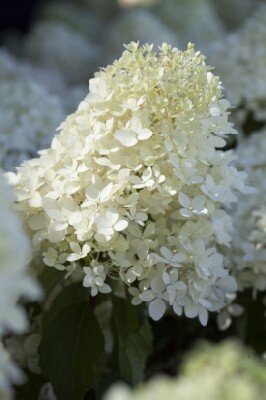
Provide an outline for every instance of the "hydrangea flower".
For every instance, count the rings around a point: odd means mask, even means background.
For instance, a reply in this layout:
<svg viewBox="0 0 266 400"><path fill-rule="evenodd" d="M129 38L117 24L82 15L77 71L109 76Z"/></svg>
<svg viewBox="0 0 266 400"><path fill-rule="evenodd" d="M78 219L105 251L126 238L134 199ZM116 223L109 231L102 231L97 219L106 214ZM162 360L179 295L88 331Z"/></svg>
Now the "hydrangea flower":
<svg viewBox="0 0 266 400"><path fill-rule="evenodd" d="M239 169L245 170L248 174L250 183L253 188L253 192L248 196L240 196L239 200L236 206L232 209L231 213L234 223L234 232L232 244L230 250L225 252L228 258L228 263L233 266L232 271L237 281L238 287L238 291L242 291L246 289L252 289L254 297L258 291L262 292L266 292L266 204L265 200L266 196L266 180L265 176L266 170L266 131L264 130L253 134L247 138L242 139L237 149L238 160L237 162ZM231 325L232 317L236 317L242 314L245 309L239 304L233 303L236 296L232 296L230 304L218 315L217 320L220 329L225 330Z"/></svg>
<svg viewBox="0 0 266 400"><path fill-rule="evenodd" d="M212 41L223 37L224 33L224 28L213 6L213 2L208 0L160 0L155 6L156 13L158 14L165 24L172 28L177 34L179 44L184 47L189 41L193 42L202 50L207 48Z"/></svg>
<svg viewBox="0 0 266 400"><path fill-rule="evenodd" d="M265 42L266 40L266 4L259 6L256 12L247 19L242 28L234 33L230 34L223 40L213 43L208 52L208 61L215 66L215 73L219 74L226 90L226 94L233 105L238 107L237 118L238 123L240 127L251 114L255 120L265 122L266 120L265 96L266 90L266 70L265 66L266 52Z"/></svg>
<svg viewBox="0 0 266 400"><path fill-rule="evenodd" d="M266 174L266 129L250 136L248 139L243 139L237 151L239 158L239 167L244 168L248 172L251 185L254 187L254 193L247 197L243 198L241 197L233 215L236 232L233 243L233 255L239 289L251 288L255 291L266 291Z"/></svg>
<svg viewBox="0 0 266 400"><path fill-rule="evenodd" d="M0 133L0 164L6 170L12 170L24 160L36 155L38 150L48 146L50 144L51 134L65 115L62 102L58 96L52 94L41 85L28 77L28 79L13 79L1 81L0 92L0 118L1 122Z"/></svg>
<svg viewBox="0 0 266 400"><path fill-rule="evenodd" d="M11 399L11 389L12 383L19 383L22 377L20 372L12 362L1 341L4 335L10 332L21 333L26 329L27 325L26 316L23 310L17 303L21 296L34 300L39 294L39 290L32 279L27 273L26 269L26 265L29 260L29 243L22 229L22 225L17 216L11 208L12 197L10 195L8 186L2 177L0 177L0 211L1 215L0 230L0 393L1 399Z"/></svg>
<svg viewBox="0 0 266 400"><path fill-rule="evenodd" d="M60 21L47 21L43 20L36 23L26 40L24 51L24 56L32 61L32 63L50 71L60 72L65 78L67 82L73 84L87 82L87 81L97 65L98 52L98 48L82 35L74 29Z"/></svg>
<svg viewBox="0 0 266 400"><path fill-rule="evenodd" d="M108 55L111 62L118 56L120 55L123 50L123 44L132 41L138 41L142 44L149 43L153 43L156 47L162 43L166 42L176 46L178 41L177 35L162 22L150 10L143 8L134 9L124 13L116 18L110 27L107 36L104 47L104 53Z"/></svg>
<svg viewBox="0 0 266 400"><path fill-rule="evenodd" d="M212 345L208 344L201 344L196 350L192 351L188 358L183 365L181 373L178 378L161 377L157 377L133 390L128 387L124 384L116 384L104 395L104 400L159 400L163 399L172 400L180 399L187 400L193 400L196 398L202 400L232 400L236 399L247 400L253 400L264 395L266 388L266 366L264 362L251 355L249 350L245 349L237 343L228 341L224 343Z"/></svg>
<svg viewBox="0 0 266 400"><path fill-rule="evenodd" d="M209 312L218 311L226 304L228 295L236 291L236 284L220 253L220 246L230 244L231 220L226 210L229 205L237 200L236 193L246 191L243 181L245 174L239 173L231 162L236 158L231 151L225 152L218 149L224 146L226 135L237 133L227 120L229 103L222 97L220 80L212 74L200 52L196 52L192 44L183 52L164 43L157 54L149 44L140 47L132 41L118 61L99 72L90 81L90 93L80 104L78 110L64 121L50 148L40 153L40 157L26 162L18 169L18 173L8 175L17 192L17 209L21 212L37 255L41 253L48 268L56 268L68 272L83 271L85 285L91 288L93 296L98 291L108 291L106 279L119 278L128 286L134 304L147 303L151 318L158 320L169 306L178 315L184 314L190 318L199 317L202 324L206 325Z"/></svg>

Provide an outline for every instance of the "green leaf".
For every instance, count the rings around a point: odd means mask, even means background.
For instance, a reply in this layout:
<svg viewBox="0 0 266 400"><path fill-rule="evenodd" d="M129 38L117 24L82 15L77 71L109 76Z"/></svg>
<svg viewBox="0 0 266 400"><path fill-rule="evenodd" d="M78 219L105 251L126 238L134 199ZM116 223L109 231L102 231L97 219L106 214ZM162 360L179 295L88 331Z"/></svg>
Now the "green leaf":
<svg viewBox="0 0 266 400"><path fill-rule="evenodd" d="M137 332L132 333L128 338L122 347L124 351L120 353L120 361L121 369L123 373L123 377L134 385L140 382L143 378L144 373L148 356L152 353L153 347L152 343L153 339L151 329L149 324L147 320L146 320Z"/></svg>
<svg viewBox="0 0 266 400"><path fill-rule="evenodd" d="M112 359L112 365L115 370L119 371L121 377L134 385L141 381L143 377L148 357L151 354L153 347L152 343L153 339L151 329L147 319L142 319L141 323L139 320L137 307L132 305L129 299L124 299L113 296L113 306L112 325L114 337L114 349Z"/></svg>
<svg viewBox="0 0 266 400"><path fill-rule="evenodd" d="M38 399L41 387L47 382L41 375L36 375L31 373L27 373L27 382L23 385L16 388L16 392L18 400L34 400Z"/></svg>
<svg viewBox="0 0 266 400"><path fill-rule="evenodd" d="M137 330L139 326L138 315L137 317L136 307L131 304L129 299L124 299L120 297L116 296L112 296L113 310L113 315L115 323L118 327L119 324L119 335L125 338L131 333Z"/></svg>
<svg viewBox="0 0 266 400"><path fill-rule="evenodd" d="M90 389L93 383L97 369L97 364L104 349L104 338L97 320L88 302L81 301L71 304L61 309L49 324L49 329L46 329L40 347L40 362L43 375L52 383L56 396L58 400L82 400L87 390Z"/></svg>
<svg viewBox="0 0 266 400"><path fill-rule="evenodd" d="M54 268L48 267L46 266L38 277L38 279L42 286L44 290L46 295L50 293L54 288L64 277L64 275L62 271L57 270Z"/></svg>
<svg viewBox="0 0 266 400"><path fill-rule="evenodd" d="M75 283L70 285L62 289L52 304L51 308L44 314L43 323L43 328L44 330L48 328L49 324L55 317L58 312L63 308L71 304L77 302L84 301L89 298L89 293L88 289L84 288L80 282Z"/></svg>

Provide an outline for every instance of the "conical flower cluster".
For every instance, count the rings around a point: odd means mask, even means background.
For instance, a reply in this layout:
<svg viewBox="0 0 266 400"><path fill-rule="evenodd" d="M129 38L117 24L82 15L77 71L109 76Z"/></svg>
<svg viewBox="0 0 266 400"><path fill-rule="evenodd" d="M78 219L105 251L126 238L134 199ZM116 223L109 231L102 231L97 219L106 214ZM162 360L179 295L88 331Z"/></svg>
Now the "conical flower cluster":
<svg viewBox="0 0 266 400"><path fill-rule="evenodd" d="M110 292L109 280L119 278L128 286L134 304L148 303L150 317L159 320L169 306L178 315L185 314L188 318L198 317L203 325L207 324L208 312L218 311L227 303L227 296L236 291L236 282L225 265L219 247L230 244L232 223L226 209L231 203L237 201L236 192L245 191L244 176L231 164L235 157L232 153L218 150L224 146L226 136L236 132L228 121L228 101L222 98L220 81L206 64L203 57L190 43L186 51L180 51L164 43L157 54L150 45L139 46L132 42L126 49L120 59L96 74L90 82L90 92L74 114L70 115L61 125L59 134L54 138L50 149L40 152L40 157L24 163L12 177L17 193L17 208L22 213L37 254L41 253L47 267L66 271L68 275L77 270L84 275L83 285L90 288L92 295Z"/></svg>

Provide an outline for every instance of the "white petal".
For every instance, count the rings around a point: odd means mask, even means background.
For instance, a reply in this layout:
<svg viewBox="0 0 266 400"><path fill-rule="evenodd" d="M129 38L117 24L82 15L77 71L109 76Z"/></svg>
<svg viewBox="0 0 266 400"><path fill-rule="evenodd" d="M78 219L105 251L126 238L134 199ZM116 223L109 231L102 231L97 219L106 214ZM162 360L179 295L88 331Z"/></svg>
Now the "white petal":
<svg viewBox="0 0 266 400"><path fill-rule="evenodd" d="M209 112L210 110L210 114L212 117L216 117L220 116L220 112L221 113L219 108L218 105L212 105L211 107L210 105Z"/></svg>
<svg viewBox="0 0 266 400"><path fill-rule="evenodd" d="M192 217L193 216L193 212L189 210L186 208L181 208L180 211L180 213L183 217L188 218Z"/></svg>
<svg viewBox="0 0 266 400"><path fill-rule="evenodd" d="M127 147L131 147L135 145L138 141L133 131L128 130L124 129L126 130L117 131L114 136L123 146Z"/></svg>
<svg viewBox="0 0 266 400"><path fill-rule="evenodd" d="M100 292L106 294L111 292L111 288L108 284L104 284L98 288Z"/></svg>
<svg viewBox="0 0 266 400"><path fill-rule="evenodd" d="M244 307L241 305L237 304L233 304L228 307L229 314L230 313L232 316L237 317L238 317L242 315L244 311Z"/></svg>
<svg viewBox="0 0 266 400"><path fill-rule="evenodd" d="M169 136L166 140L165 138L164 144L166 151L170 152L171 150L172 152L173 147L173 143L170 137Z"/></svg>
<svg viewBox="0 0 266 400"><path fill-rule="evenodd" d="M151 287L152 291L158 294L163 292L164 291L166 287L161 276L157 276L153 278L151 282Z"/></svg>
<svg viewBox="0 0 266 400"><path fill-rule="evenodd" d="M116 222L114 226L114 230L117 231L122 231L127 228L128 224L128 221L124 220L120 220Z"/></svg>
<svg viewBox="0 0 266 400"><path fill-rule="evenodd" d="M136 132L140 132L142 129L142 125L140 119L135 115L134 115L131 120L130 123L130 127Z"/></svg>
<svg viewBox="0 0 266 400"><path fill-rule="evenodd" d="M193 301L189 299L186 303L184 309L185 315L189 318L195 318L198 314L198 307Z"/></svg>
<svg viewBox="0 0 266 400"><path fill-rule="evenodd" d="M67 259L69 262L73 262L78 260L82 258L80 254L74 253L72 253L68 255Z"/></svg>
<svg viewBox="0 0 266 400"><path fill-rule="evenodd" d="M176 301L173 305L173 309L176 315L177 314L179 316L183 315L182 314L182 308Z"/></svg>
<svg viewBox="0 0 266 400"><path fill-rule="evenodd" d="M98 226L98 232L99 234L107 237L111 236L114 232L114 230L112 228L108 227L106 227Z"/></svg>
<svg viewBox="0 0 266 400"><path fill-rule="evenodd" d="M223 331L227 329L228 329L231 324L232 320L227 311L226 310L222 312L221 311L221 315L220 313L217 318L217 322L219 329Z"/></svg>
<svg viewBox="0 0 266 400"><path fill-rule="evenodd" d="M94 285L91 289L91 296L93 297L97 295L98 293L98 288L95 286Z"/></svg>
<svg viewBox="0 0 266 400"><path fill-rule="evenodd" d="M152 135L152 131L148 129L144 129L139 133L138 138L140 140L145 140L151 137Z"/></svg>
<svg viewBox="0 0 266 400"><path fill-rule="evenodd" d="M154 299L149 305L149 313L151 317L154 321L157 321L162 318L166 310L166 306L164 301L160 299Z"/></svg>
<svg viewBox="0 0 266 400"><path fill-rule="evenodd" d="M210 191L214 188L215 184L215 183L211 175L208 174L205 183L206 181L206 186Z"/></svg>
<svg viewBox="0 0 266 400"><path fill-rule="evenodd" d="M208 321L208 313L206 309L202 307L201 306L199 313L199 319L200 323L204 326L206 326Z"/></svg>
<svg viewBox="0 0 266 400"><path fill-rule="evenodd" d="M139 295L139 298L143 301L151 301L155 298L154 294L152 290L148 290L144 292Z"/></svg>
<svg viewBox="0 0 266 400"><path fill-rule="evenodd" d="M191 204L192 209L194 209L198 211L202 210L203 207L206 201L206 197L203 195L199 195L201 196L197 196L192 199Z"/></svg>
<svg viewBox="0 0 266 400"><path fill-rule="evenodd" d="M166 285L169 285L171 283L171 279L170 275L166 272L164 272L163 275L163 280Z"/></svg>
<svg viewBox="0 0 266 400"><path fill-rule="evenodd" d="M235 293L237 290L237 283L235 278L231 276L227 276L220 279L217 284L225 293Z"/></svg>
<svg viewBox="0 0 266 400"><path fill-rule="evenodd" d="M175 286L178 291L185 291L187 290L187 286L183 281L180 281L176 282Z"/></svg>
<svg viewBox="0 0 266 400"><path fill-rule="evenodd" d="M163 246L161 246L160 251L163 257L165 257L168 261L172 260L173 254L167 247Z"/></svg>
<svg viewBox="0 0 266 400"><path fill-rule="evenodd" d="M190 199L187 195L182 192L179 192L178 196L178 200L181 205L186 208L189 208L190 206Z"/></svg>
<svg viewBox="0 0 266 400"><path fill-rule="evenodd" d="M187 257L183 254L181 253L178 253L174 254L174 255L171 261L174 263L176 263L177 261L177 263L186 261Z"/></svg>
<svg viewBox="0 0 266 400"><path fill-rule="evenodd" d="M109 183L100 193L99 200L101 201L105 201L110 198L110 197L112 193L113 188L113 184L111 183Z"/></svg>

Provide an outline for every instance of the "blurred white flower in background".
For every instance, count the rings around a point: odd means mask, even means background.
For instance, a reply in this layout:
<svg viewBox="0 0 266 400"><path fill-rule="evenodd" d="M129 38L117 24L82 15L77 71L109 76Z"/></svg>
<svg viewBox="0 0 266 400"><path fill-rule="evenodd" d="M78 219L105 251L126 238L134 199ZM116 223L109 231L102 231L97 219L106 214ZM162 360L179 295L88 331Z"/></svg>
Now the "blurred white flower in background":
<svg viewBox="0 0 266 400"><path fill-rule="evenodd" d="M238 203L232 209L231 214L234 224L234 228L233 239L231 248L225 251L225 255L228 259L228 264L232 266L232 272L237 281L238 291L241 292L246 289L251 289L253 294L253 298L256 298L257 292L266 292L266 155L266 131L264 130L254 133L247 138L242 138L236 152L238 156L237 162L238 168L247 172L250 184L253 188L253 192L248 196L240 196ZM231 303L218 315L217 319L220 329L225 330L231 325L233 317L237 317L243 313L244 309L242 305L235 303L236 297L232 296Z"/></svg>
<svg viewBox="0 0 266 400"><path fill-rule="evenodd" d="M204 343L188 354L182 366L177 378L172 378L161 376L156 377L134 389L129 388L125 383L116 384L104 395L104 400L174 400L178 399L187 400L194 400L195 398L199 400L253 400L259 398L264 395L266 388L266 367L265 363L250 353L250 350L244 348L238 343L229 341L218 344L212 345Z"/></svg>
<svg viewBox="0 0 266 400"><path fill-rule="evenodd" d="M49 92L44 86L30 78L30 74L22 79L14 79L0 80L0 118L1 122L0 131L0 164L6 170L12 170L23 161L36 155L38 151L49 145L53 132L63 119L65 114L62 102L58 96Z"/></svg>
<svg viewBox="0 0 266 400"><path fill-rule="evenodd" d="M245 22L243 26L236 32L228 35L224 40L218 41L211 46L208 51L208 62L215 67L214 72L220 76L223 82L227 96L233 105L238 107L236 118L237 123L241 127L248 117L251 115L255 120L265 122L266 120L266 110L265 106L266 96L266 48L265 44L266 40L266 4L259 7Z"/></svg>
<svg viewBox="0 0 266 400"><path fill-rule="evenodd" d="M238 284L240 290L247 288L253 289L255 295L256 291L266 291L266 129L250 136L249 138L243 139L237 150L239 167L244 169L248 172L250 184L254 187L254 193L245 198L241 197L239 202L233 215L236 232L234 236L232 253Z"/></svg>
<svg viewBox="0 0 266 400"><path fill-rule="evenodd" d="M23 308L17 304L21 296L34 301L40 294L39 289L33 280L28 274L26 268L30 255L29 242L23 231L21 223L14 211L11 208L13 200L8 187L2 176L0 178L0 212L1 216L0 227L0 339L9 332L22 333L27 327L27 320ZM1 399L7 399L11 398L11 387L13 383L21 383L22 375L12 362L9 355L5 350L2 343L0 343L0 389Z"/></svg>
<svg viewBox="0 0 266 400"><path fill-rule="evenodd" d="M236 192L247 190L243 183L244 174L238 172L231 164L235 157L232 153L216 150L224 146L226 135L237 133L227 120L229 103L222 98L220 83L205 64L204 58L190 45L184 53L165 44L157 55L149 45L138 48L137 43L131 43L118 61L97 73L90 83L90 92L76 112L68 117L61 127L61 133L54 138L51 148L42 152L39 158L26 162L11 179L17 190L18 200L17 209L21 211L27 228L31 234L36 253L42 253L47 267L84 272L84 285L91 288L93 294L111 290L105 280L110 276L120 277L130 288L134 304L147 302L151 317L157 321L170 306L177 315L185 314L189 318L199 317L202 324L206 325L209 311L219 311L227 302L227 295L235 293L237 284L224 263L219 247L230 243L231 221L225 210L230 203L237 201Z"/></svg>
<svg viewBox="0 0 266 400"><path fill-rule="evenodd" d="M156 48L164 42L177 46L178 46L178 36L170 29L148 9L140 8L129 11L123 13L114 20L109 29L104 46L104 54L108 56L108 62L112 62L115 58L119 57L124 48L124 43L128 43L132 41L138 41L142 44L149 43L153 43Z"/></svg>
<svg viewBox="0 0 266 400"><path fill-rule="evenodd" d="M97 62L99 55L97 46L83 35L71 27L59 21L44 21L36 22L25 41L24 53L24 57L28 59L35 65L41 66L43 69L54 71L63 75L67 83L74 84L87 82L92 73L98 65Z"/></svg>
<svg viewBox="0 0 266 400"><path fill-rule="evenodd" d="M178 39L179 45L185 48L188 42L193 42L201 50L206 50L212 41L223 37L225 30L222 23L217 14L213 6L213 1L205 0L163 0L156 3L155 10L164 23L176 32Z"/></svg>

